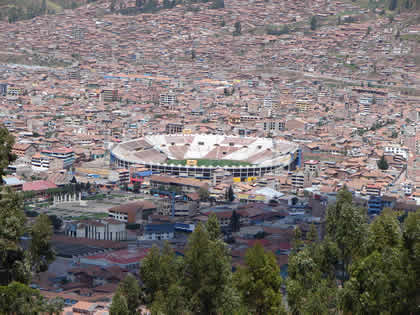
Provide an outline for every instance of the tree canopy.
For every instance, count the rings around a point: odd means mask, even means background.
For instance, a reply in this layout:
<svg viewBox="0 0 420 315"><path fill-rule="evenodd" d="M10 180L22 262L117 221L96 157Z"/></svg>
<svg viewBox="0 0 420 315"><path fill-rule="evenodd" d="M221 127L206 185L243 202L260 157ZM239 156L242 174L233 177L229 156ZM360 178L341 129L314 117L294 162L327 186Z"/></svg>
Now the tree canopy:
<svg viewBox="0 0 420 315"><path fill-rule="evenodd" d="M48 302L43 299L37 290L31 289L28 285L32 276L39 272L47 270L48 266L54 259L54 254L49 242L52 235L52 226L48 216L43 214L37 217L32 227L27 226L21 196L10 189L2 187L0 197L0 286L0 314L38 314L44 312L54 314L60 311L62 307L61 302L57 301ZM4 175L3 170L15 158L11 152L14 141L13 137L9 134L6 128L0 127L0 176ZM25 234L30 235L29 250L25 250L21 239Z"/></svg>
<svg viewBox="0 0 420 315"><path fill-rule="evenodd" d="M420 259L419 252L420 212L411 213L401 219L402 223L398 220L397 215L388 209L369 224L366 217L366 210L353 205L351 193L344 189L339 192L336 203L328 207L325 220L325 236L322 240L312 237L307 238L306 242L294 242L300 246L295 249L289 259L287 287L289 309L295 314L323 314L332 313L355 314L414 314L419 312L419 304L420 292L418 288Z"/></svg>
<svg viewBox="0 0 420 315"><path fill-rule="evenodd" d="M253 247L247 250L245 261L245 266L239 268L235 275L236 284L240 292L243 304L250 313L259 315L268 314L286 314L285 309L283 308L281 288L282 280L280 273L280 269L273 253L267 251L258 243Z"/></svg>

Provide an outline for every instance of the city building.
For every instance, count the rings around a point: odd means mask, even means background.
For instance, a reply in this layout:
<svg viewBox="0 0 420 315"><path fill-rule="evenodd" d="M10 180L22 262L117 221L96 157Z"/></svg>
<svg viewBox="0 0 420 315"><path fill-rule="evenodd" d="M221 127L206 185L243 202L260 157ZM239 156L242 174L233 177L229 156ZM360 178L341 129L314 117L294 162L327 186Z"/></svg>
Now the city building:
<svg viewBox="0 0 420 315"><path fill-rule="evenodd" d="M173 224L145 224L143 234L144 235L140 236L140 240L166 240L173 239L174 237L175 225Z"/></svg>
<svg viewBox="0 0 420 315"><path fill-rule="evenodd" d="M113 207L108 210L108 217L126 223L130 224L143 223L148 217L150 215L157 211L157 207L153 202L146 200L143 201L133 202Z"/></svg>
<svg viewBox="0 0 420 315"><path fill-rule="evenodd" d="M104 219L100 220L87 220L74 223L68 223L65 229L67 235L72 237L79 238L84 238L96 240L101 240L122 241L127 240L127 233L126 228L124 223L120 221L112 219Z"/></svg>
<svg viewBox="0 0 420 315"><path fill-rule="evenodd" d="M48 150L44 150L40 153L45 156L52 157L61 160L63 163L63 168L68 168L72 166L74 162L75 158L75 155L73 150L69 148L65 148L63 147L61 148L57 148Z"/></svg>

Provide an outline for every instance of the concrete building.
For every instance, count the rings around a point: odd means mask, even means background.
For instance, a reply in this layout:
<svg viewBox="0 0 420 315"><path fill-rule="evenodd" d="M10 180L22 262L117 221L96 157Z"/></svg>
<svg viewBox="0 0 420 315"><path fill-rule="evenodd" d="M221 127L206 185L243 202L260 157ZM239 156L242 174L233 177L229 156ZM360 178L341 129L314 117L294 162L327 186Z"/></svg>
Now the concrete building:
<svg viewBox="0 0 420 315"><path fill-rule="evenodd" d="M159 102L160 106L171 108L172 108L176 105L177 101L176 95L172 93L168 93L166 94L160 94L159 98Z"/></svg>
<svg viewBox="0 0 420 315"><path fill-rule="evenodd" d="M157 207L153 202L146 200L142 201L134 202L117 206L112 208L108 210L108 217L126 223L130 224L143 223L148 217L150 215L157 211Z"/></svg>
<svg viewBox="0 0 420 315"><path fill-rule="evenodd" d="M12 149L12 153L16 155L18 157L29 157L33 155L36 151L35 147L31 144L27 143L15 143Z"/></svg>
<svg viewBox="0 0 420 315"><path fill-rule="evenodd" d="M184 125L182 124L173 123L169 123L166 125L165 132L168 134L177 134L182 133L184 129Z"/></svg>
<svg viewBox="0 0 420 315"><path fill-rule="evenodd" d="M63 163L63 168L68 168L72 166L74 162L75 158L75 155L73 150L69 148L57 148L49 150L45 150L41 151L41 154L45 156L52 157L61 160Z"/></svg>
<svg viewBox="0 0 420 315"><path fill-rule="evenodd" d="M147 224L145 226L143 235L140 238L140 240L166 240L173 239L174 237L175 225L173 224Z"/></svg>
<svg viewBox="0 0 420 315"><path fill-rule="evenodd" d="M124 223L120 221L112 219L103 219L101 220L90 220L82 221L75 223L70 223L65 227L66 234L72 237L81 238L85 238L97 240L103 240L120 241L127 240L127 233L126 228Z"/></svg>
<svg viewBox="0 0 420 315"><path fill-rule="evenodd" d="M104 89L101 93L101 101L105 103L109 103L114 102L119 100L119 94L117 89Z"/></svg>

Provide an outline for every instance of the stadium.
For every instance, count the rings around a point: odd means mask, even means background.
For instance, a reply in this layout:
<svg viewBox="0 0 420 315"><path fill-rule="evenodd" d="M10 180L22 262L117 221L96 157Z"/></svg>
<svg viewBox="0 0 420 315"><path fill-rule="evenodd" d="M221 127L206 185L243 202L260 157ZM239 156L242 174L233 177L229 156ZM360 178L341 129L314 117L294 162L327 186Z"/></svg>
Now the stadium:
<svg viewBox="0 0 420 315"><path fill-rule="evenodd" d="M233 177L243 180L261 176L267 173L275 174L277 170L294 168L301 161L298 146L292 142L276 140L269 138L261 138L203 134L189 135L172 135L156 134L146 136L142 138L121 143L115 146L111 151L111 164L117 167L129 168L134 165L141 165L151 170L153 174L163 174L206 179L212 178L214 173L217 169L223 169L231 173Z"/></svg>

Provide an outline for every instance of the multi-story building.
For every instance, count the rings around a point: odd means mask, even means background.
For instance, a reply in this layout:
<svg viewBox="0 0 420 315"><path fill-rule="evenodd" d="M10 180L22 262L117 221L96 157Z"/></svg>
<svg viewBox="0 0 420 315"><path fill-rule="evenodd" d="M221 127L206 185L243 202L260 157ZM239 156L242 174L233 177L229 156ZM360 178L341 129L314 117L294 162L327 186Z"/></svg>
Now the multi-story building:
<svg viewBox="0 0 420 315"><path fill-rule="evenodd" d="M104 89L101 93L101 98L102 102L107 103L114 102L119 100L119 94L117 89Z"/></svg>
<svg viewBox="0 0 420 315"><path fill-rule="evenodd" d="M291 175L291 179L292 187L296 189L303 188L304 186L305 180L305 176L303 172L296 172Z"/></svg>
<svg viewBox="0 0 420 315"><path fill-rule="evenodd" d="M64 169L64 160L53 157L43 155L39 153L37 153L32 156L31 161L31 165L33 170L37 171L41 171L56 170Z"/></svg>
<svg viewBox="0 0 420 315"><path fill-rule="evenodd" d="M154 213L157 209L156 205L153 202L145 200L146 201L133 202L117 206L112 208L108 210L108 217L126 223L130 224L143 223L144 220L147 220L148 216Z"/></svg>
<svg viewBox="0 0 420 315"><path fill-rule="evenodd" d="M116 172L118 172L118 181L120 185L127 184L130 182L130 174L129 170L125 169L120 169Z"/></svg>
<svg viewBox="0 0 420 315"><path fill-rule="evenodd" d="M55 149L47 150L43 150L41 153L42 155L55 158L63 161L63 168L68 168L72 166L74 162L75 158L75 155L73 150L69 148L57 148Z"/></svg>
<svg viewBox="0 0 420 315"><path fill-rule="evenodd" d="M176 105L177 101L176 95L170 92L171 93L164 94L160 94L159 98L159 102L160 106L172 108Z"/></svg>
<svg viewBox="0 0 420 315"><path fill-rule="evenodd" d="M370 184L365 186L365 191L366 195L371 196L381 196L381 187L377 185L373 184Z"/></svg>
<svg viewBox="0 0 420 315"><path fill-rule="evenodd" d="M6 96L7 92L7 87L8 85L4 83L0 84L0 96Z"/></svg>
<svg viewBox="0 0 420 315"><path fill-rule="evenodd" d="M144 226L144 231L143 235L139 238L142 240L164 240L173 239L174 237L175 225L173 224L148 224Z"/></svg>
<svg viewBox="0 0 420 315"><path fill-rule="evenodd" d="M12 86L7 86L7 95L12 96L17 96L22 95L24 90L22 89L24 88Z"/></svg>
<svg viewBox="0 0 420 315"><path fill-rule="evenodd" d="M305 172L312 174L317 174L319 171L319 161L311 160L304 162L304 166Z"/></svg>
<svg viewBox="0 0 420 315"><path fill-rule="evenodd" d="M413 192L414 185L410 182L405 182L401 184L401 188L404 194L408 196L412 194Z"/></svg>
<svg viewBox="0 0 420 315"><path fill-rule="evenodd" d="M98 240L103 240L120 241L127 240L127 234L126 227L124 223L117 220L111 219L103 219L101 220L90 220L82 221L75 223L70 223L65 227L66 234L72 237L80 238L84 238Z"/></svg>
<svg viewBox="0 0 420 315"><path fill-rule="evenodd" d="M18 157L22 157L31 156L35 153L36 149L35 148L32 144L24 143L15 143L12 149L12 153L16 155Z"/></svg>
<svg viewBox="0 0 420 315"><path fill-rule="evenodd" d="M165 132L168 134L175 134L182 133L184 129L184 125L182 124L173 123L169 123L166 125Z"/></svg>
<svg viewBox="0 0 420 315"><path fill-rule="evenodd" d="M386 145L384 148L384 152L385 154L394 155L399 155L405 158L406 160L408 157L408 148L404 147L399 146L401 145L395 144L389 144L391 145Z"/></svg>
<svg viewBox="0 0 420 315"><path fill-rule="evenodd" d="M265 132L272 132L281 131L285 129L285 123L283 120L273 119L268 119L263 122L263 128Z"/></svg>
<svg viewBox="0 0 420 315"><path fill-rule="evenodd" d="M311 107L311 100L301 99L296 101L296 107L298 111L303 112L308 111Z"/></svg>

